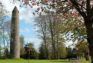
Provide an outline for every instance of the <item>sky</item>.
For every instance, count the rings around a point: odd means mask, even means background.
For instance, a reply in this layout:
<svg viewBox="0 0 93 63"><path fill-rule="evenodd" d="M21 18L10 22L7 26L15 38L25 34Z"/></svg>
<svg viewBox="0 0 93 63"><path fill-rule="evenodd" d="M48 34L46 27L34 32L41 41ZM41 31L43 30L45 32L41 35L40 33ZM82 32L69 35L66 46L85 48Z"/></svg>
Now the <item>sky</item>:
<svg viewBox="0 0 93 63"><path fill-rule="evenodd" d="M33 43L35 48L38 50L38 48L39 48L42 41L39 37L37 32L36 32L38 28L39 27L37 27L33 24L35 24L34 20L35 22L35 18L39 15L33 15L33 10L34 12L37 8L37 6L35 6L32 8L28 6L20 6L20 2L13 3L9 2L12 0L0 0L0 3L1 1L4 6L4 10L5 9L8 11L7 16L9 17L5 18L6 21L10 21L11 19L12 11L16 5L17 9L18 7L19 12L19 16L20 20L19 19L20 27L20 36L23 35L25 39L25 44L29 42ZM70 45L74 42L69 41L71 42L67 42L66 45Z"/></svg>
<svg viewBox="0 0 93 63"><path fill-rule="evenodd" d="M7 16L9 17L5 18L6 21L10 21L11 19L12 11L16 5L19 11L19 15L20 21L19 19L20 27L20 36L23 35L25 39L25 44L29 42L33 43L35 48L38 49L42 41L39 37L37 32L36 31L38 28L33 24L35 24L34 20L35 22L35 17L39 16L37 15L33 15L33 11L35 11L37 7L37 6L32 7L34 8L30 8L28 5L27 7L25 6L21 7L23 6L20 7L20 2L18 2L14 3L14 4L9 1L11 0L0 0L0 3L1 1L4 6L4 10L5 9L8 11Z"/></svg>

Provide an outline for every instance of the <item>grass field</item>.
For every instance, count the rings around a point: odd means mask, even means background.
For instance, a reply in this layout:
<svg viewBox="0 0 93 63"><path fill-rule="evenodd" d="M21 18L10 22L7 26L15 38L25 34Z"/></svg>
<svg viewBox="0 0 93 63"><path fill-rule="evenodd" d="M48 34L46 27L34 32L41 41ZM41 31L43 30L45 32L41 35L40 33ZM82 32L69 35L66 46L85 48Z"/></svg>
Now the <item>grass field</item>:
<svg viewBox="0 0 93 63"><path fill-rule="evenodd" d="M91 63L91 61L87 61L84 59L82 59L82 63Z"/></svg>
<svg viewBox="0 0 93 63"><path fill-rule="evenodd" d="M76 63L74 61L64 60L30 60L18 59L8 59L4 60L0 60L0 63Z"/></svg>

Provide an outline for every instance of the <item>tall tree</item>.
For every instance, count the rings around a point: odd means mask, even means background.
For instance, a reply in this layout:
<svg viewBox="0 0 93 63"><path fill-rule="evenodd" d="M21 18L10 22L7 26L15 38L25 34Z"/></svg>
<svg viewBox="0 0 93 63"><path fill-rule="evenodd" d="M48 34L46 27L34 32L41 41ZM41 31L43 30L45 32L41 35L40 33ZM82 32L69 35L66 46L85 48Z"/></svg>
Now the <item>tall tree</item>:
<svg viewBox="0 0 93 63"><path fill-rule="evenodd" d="M55 33L54 24L55 24L53 20L54 16L53 18L53 13L51 12L50 11L48 16L49 22L49 30L51 39L52 45L52 52L53 56L52 54L53 57L51 58L55 59L56 57L56 52L55 43L54 36L55 38Z"/></svg>
<svg viewBox="0 0 93 63"><path fill-rule="evenodd" d="M62 32L61 34L62 30L61 28L62 26L62 21L61 20L57 20L56 17L56 16L55 12L51 12L51 11L45 15L40 15L42 16L37 18L39 19L36 18L36 23L38 24L35 24L39 27L39 32L41 36L43 39L44 41L45 40L43 44L44 44L46 45L42 45L47 47L46 51L45 49L46 53L48 48L49 53L50 51L49 47L51 48L52 56L51 54L52 58L53 59L57 59L59 55L58 52L59 54L58 48L60 48L59 45L62 45L58 43L62 41L63 42L66 42L64 41L63 41L63 37L61 36ZM38 26L38 25L39 25L40 26ZM44 38L45 38L46 39L44 39ZM45 41L46 41L46 42L45 43ZM50 43L49 44L49 42L50 42ZM49 56L50 56L50 55L49 54Z"/></svg>
<svg viewBox="0 0 93 63"><path fill-rule="evenodd" d="M67 1L69 3L70 2L71 3L70 6L72 4L75 9L77 10L79 14L83 17L86 28L87 36L87 40L89 44L90 55L92 60L92 62L90 63L93 63L93 48L92 50L93 46L93 39L92 41L93 37L93 33L92 35L93 30L93 26L92 28L93 22L93 11L92 13L93 9L93 0L80 0L82 1L78 0L67 0L69 1L65 0L63 1Z"/></svg>
<svg viewBox="0 0 93 63"><path fill-rule="evenodd" d="M36 18L36 25L39 26L39 30L37 31L41 34L40 38L41 36L41 40L42 38L44 43L43 42L44 46L45 49L47 49L43 52L45 52L46 59L48 59L48 46L49 44L47 42L47 35L48 37L47 32L48 34L47 27L48 29L47 24L47 20L45 20L47 16L43 15L39 16L41 17ZM37 20L38 20L38 21L37 22Z"/></svg>
<svg viewBox="0 0 93 63"><path fill-rule="evenodd" d="M4 39L5 34L3 33L5 33L4 22L5 22L4 19L6 15L4 14L6 13L4 7L2 3L0 3L0 10L1 8L0 13L0 36L3 38L1 40L3 41L1 41L3 44L5 48L5 37Z"/></svg>

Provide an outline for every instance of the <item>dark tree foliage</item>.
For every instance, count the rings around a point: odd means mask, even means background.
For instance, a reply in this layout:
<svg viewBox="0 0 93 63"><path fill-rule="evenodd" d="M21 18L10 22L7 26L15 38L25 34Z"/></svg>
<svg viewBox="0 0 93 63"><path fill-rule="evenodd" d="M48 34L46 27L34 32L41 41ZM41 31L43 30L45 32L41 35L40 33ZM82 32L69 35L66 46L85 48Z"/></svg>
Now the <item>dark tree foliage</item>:
<svg viewBox="0 0 93 63"><path fill-rule="evenodd" d="M39 49L39 59L48 59L47 55L46 54L46 49L44 45L42 44L40 48Z"/></svg>
<svg viewBox="0 0 93 63"><path fill-rule="evenodd" d="M22 57L26 59L38 59L38 53L34 48L32 43L28 43L24 48L23 50L23 54Z"/></svg>
<svg viewBox="0 0 93 63"><path fill-rule="evenodd" d="M10 58L10 53L8 48L5 48L4 51L4 58Z"/></svg>

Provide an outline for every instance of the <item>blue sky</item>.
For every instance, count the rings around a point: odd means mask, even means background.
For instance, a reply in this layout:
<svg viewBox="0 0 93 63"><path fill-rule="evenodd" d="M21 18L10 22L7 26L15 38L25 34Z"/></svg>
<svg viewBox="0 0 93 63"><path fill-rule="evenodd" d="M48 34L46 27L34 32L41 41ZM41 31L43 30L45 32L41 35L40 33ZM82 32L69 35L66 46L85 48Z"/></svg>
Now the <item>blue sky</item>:
<svg viewBox="0 0 93 63"><path fill-rule="evenodd" d="M32 42L35 46L35 48L38 48L41 41L39 38L37 32L36 34L36 29L37 27L33 24L35 23L25 23L24 19L23 21L22 19L20 22L20 35L22 35L26 38L25 39L26 44L28 42Z"/></svg>

